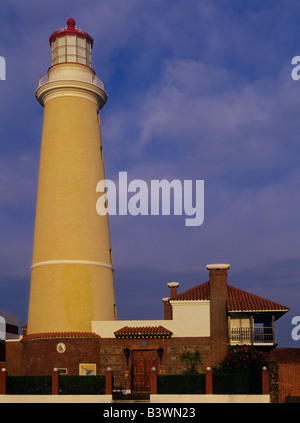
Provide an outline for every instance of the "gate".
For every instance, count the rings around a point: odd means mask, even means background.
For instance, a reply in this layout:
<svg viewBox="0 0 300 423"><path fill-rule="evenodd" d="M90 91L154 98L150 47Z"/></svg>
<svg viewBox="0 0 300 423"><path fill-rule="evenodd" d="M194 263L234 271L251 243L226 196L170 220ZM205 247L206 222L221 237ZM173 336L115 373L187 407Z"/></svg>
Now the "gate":
<svg viewBox="0 0 300 423"><path fill-rule="evenodd" d="M132 362L131 368L129 367L123 368L118 371L113 371L113 399L126 400L130 399L133 400L150 400L150 375L152 367L157 367L157 350L133 350L131 358Z"/></svg>
<svg viewBox="0 0 300 423"><path fill-rule="evenodd" d="M116 371L114 369L112 376L112 393L113 399L118 400L123 400L132 399L131 386L131 372L129 369L129 367L125 367L120 369Z"/></svg>

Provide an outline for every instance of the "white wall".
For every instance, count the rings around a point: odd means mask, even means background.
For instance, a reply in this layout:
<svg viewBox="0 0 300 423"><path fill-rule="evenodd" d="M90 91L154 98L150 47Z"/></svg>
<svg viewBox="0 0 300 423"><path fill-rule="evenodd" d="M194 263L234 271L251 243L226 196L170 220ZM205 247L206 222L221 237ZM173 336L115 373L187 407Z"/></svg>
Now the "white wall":
<svg viewBox="0 0 300 423"><path fill-rule="evenodd" d="M150 395L150 403L190 403L189 409L191 409L193 403L256 403L270 403L270 395L160 395Z"/></svg>
<svg viewBox="0 0 300 423"><path fill-rule="evenodd" d="M172 332L174 337L205 337L210 336L210 332L209 301L173 301L171 304L173 308L173 320L137 320L103 321L92 321L92 331L104 338L115 338L114 332L126 326L133 327L158 326L162 326Z"/></svg>
<svg viewBox="0 0 300 423"><path fill-rule="evenodd" d="M189 403L189 413L195 403L270 403L270 395L150 395L150 403ZM0 395L0 403L112 403L113 401L111 395ZM153 406L156 417L161 410L155 410L155 406ZM124 401L124 407L126 408L126 401Z"/></svg>
<svg viewBox="0 0 300 423"><path fill-rule="evenodd" d="M0 395L0 403L112 403L112 395Z"/></svg>
<svg viewBox="0 0 300 423"><path fill-rule="evenodd" d="M202 337L206 337L210 336L210 301L202 301L171 301L173 311L173 315L174 329L173 336L183 337L198 336Z"/></svg>

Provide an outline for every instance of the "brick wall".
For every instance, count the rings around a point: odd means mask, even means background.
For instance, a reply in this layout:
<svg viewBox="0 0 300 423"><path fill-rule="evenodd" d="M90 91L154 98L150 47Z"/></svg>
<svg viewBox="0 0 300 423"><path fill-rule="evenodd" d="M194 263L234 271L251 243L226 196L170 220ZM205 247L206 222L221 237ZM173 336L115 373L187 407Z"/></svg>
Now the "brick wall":
<svg viewBox="0 0 300 423"><path fill-rule="evenodd" d="M278 387L277 398L273 398L281 403L285 401L285 397L289 395L294 396L300 396L300 348L276 348L270 352L269 358L270 360L270 365L273 366L272 362L276 362L277 368L277 377L276 372L274 373L277 378L278 382Z"/></svg>
<svg viewBox="0 0 300 423"><path fill-rule="evenodd" d="M75 339L56 338L54 339L46 339L7 343L6 358L6 365L8 374L13 375L48 375L52 373L53 368L67 368L67 375L75 375L79 374L79 363L95 363L97 367L97 374L104 375L108 366L115 370L120 370L127 366L127 362L124 350L126 347L130 350L154 350L163 349L163 354L161 362L157 354L157 370L159 374L178 374L186 371L186 366L180 359L181 354L186 350L199 350L203 360L202 370L205 371L206 361L210 351L210 342L209 338L174 338L160 339L156 338L150 339L114 339L116 338ZM63 342L67 348L62 354L57 351L57 344ZM131 352L128 362L129 366L131 365L132 354Z"/></svg>
<svg viewBox="0 0 300 423"><path fill-rule="evenodd" d="M124 350L127 347L130 351L135 350L158 350L158 348L163 348L163 354L161 362L157 354L157 368L158 374L179 374L186 370L186 366L181 362L180 357L183 351L188 350L194 351L194 350L198 349L203 359L203 368L210 351L210 342L209 338L190 338L142 339L138 338L134 339L107 339L109 338L100 340L100 374L104 374L107 367L110 367L114 370L120 370L126 366L127 362ZM129 367L131 364L132 354L130 354L128 361Z"/></svg>
<svg viewBox="0 0 300 423"><path fill-rule="evenodd" d="M6 351L6 367L8 374L13 375L23 375L22 357L23 345L18 341L8 341L5 343Z"/></svg>
<svg viewBox="0 0 300 423"><path fill-rule="evenodd" d="M292 363L286 362L288 363L279 363L279 402L285 402L285 397L289 395L294 396L300 396L300 363Z"/></svg>
<svg viewBox="0 0 300 423"><path fill-rule="evenodd" d="M79 375L79 363L94 363L99 366L100 347L99 342L99 338L92 339L84 338L76 339L57 338L53 339L46 339L7 343L6 357L7 371L9 375L51 375L53 368L67 368L67 375ZM57 351L57 343L64 343L66 347L65 352L61 353Z"/></svg>

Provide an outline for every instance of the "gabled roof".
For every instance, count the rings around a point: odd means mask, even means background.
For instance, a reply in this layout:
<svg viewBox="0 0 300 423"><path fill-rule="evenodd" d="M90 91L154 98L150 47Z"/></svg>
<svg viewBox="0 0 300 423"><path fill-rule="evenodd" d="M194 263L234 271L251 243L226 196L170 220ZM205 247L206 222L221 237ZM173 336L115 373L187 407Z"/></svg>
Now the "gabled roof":
<svg viewBox="0 0 300 423"><path fill-rule="evenodd" d="M234 287L227 285L227 306L228 312L247 311L276 311L285 312L289 311L289 308L274 302L255 295ZM195 287L171 297L170 300L175 301L183 301L206 300L210 300L210 283L209 281Z"/></svg>
<svg viewBox="0 0 300 423"><path fill-rule="evenodd" d="M126 326L114 332L115 336L118 338L167 338L171 337L173 333L167 329L162 326L142 327L130 327Z"/></svg>

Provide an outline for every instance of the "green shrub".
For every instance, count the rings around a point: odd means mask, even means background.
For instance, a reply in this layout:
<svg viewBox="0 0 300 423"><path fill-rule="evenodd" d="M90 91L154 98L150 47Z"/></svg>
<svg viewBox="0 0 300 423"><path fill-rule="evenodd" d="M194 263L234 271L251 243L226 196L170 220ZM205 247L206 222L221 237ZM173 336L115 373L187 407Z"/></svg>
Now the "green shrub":
<svg viewBox="0 0 300 423"><path fill-rule="evenodd" d="M105 376L96 375L94 376L70 376L64 375L59 377L59 394L88 395L101 395L105 394Z"/></svg>
<svg viewBox="0 0 300 423"><path fill-rule="evenodd" d="M52 376L7 376L6 383L6 393L13 395L52 395ZM65 375L63 376L59 376L59 394L82 395L91 395L96 394L100 395L105 394L105 376L69 376Z"/></svg>
<svg viewBox="0 0 300 423"><path fill-rule="evenodd" d="M218 372L214 372L213 375L213 393L216 394L262 394L262 376L261 372L246 372L234 373L224 372L226 373Z"/></svg>
<svg viewBox="0 0 300 423"><path fill-rule="evenodd" d="M206 389L205 374L191 375L184 374L182 375L159 375L157 379L157 390L158 394L205 394Z"/></svg>
<svg viewBox="0 0 300 423"><path fill-rule="evenodd" d="M16 394L17 395L27 395L25 394L34 395L46 395L52 393L52 380L51 376L7 376L6 381L6 393L12 395Z"/></svg>

